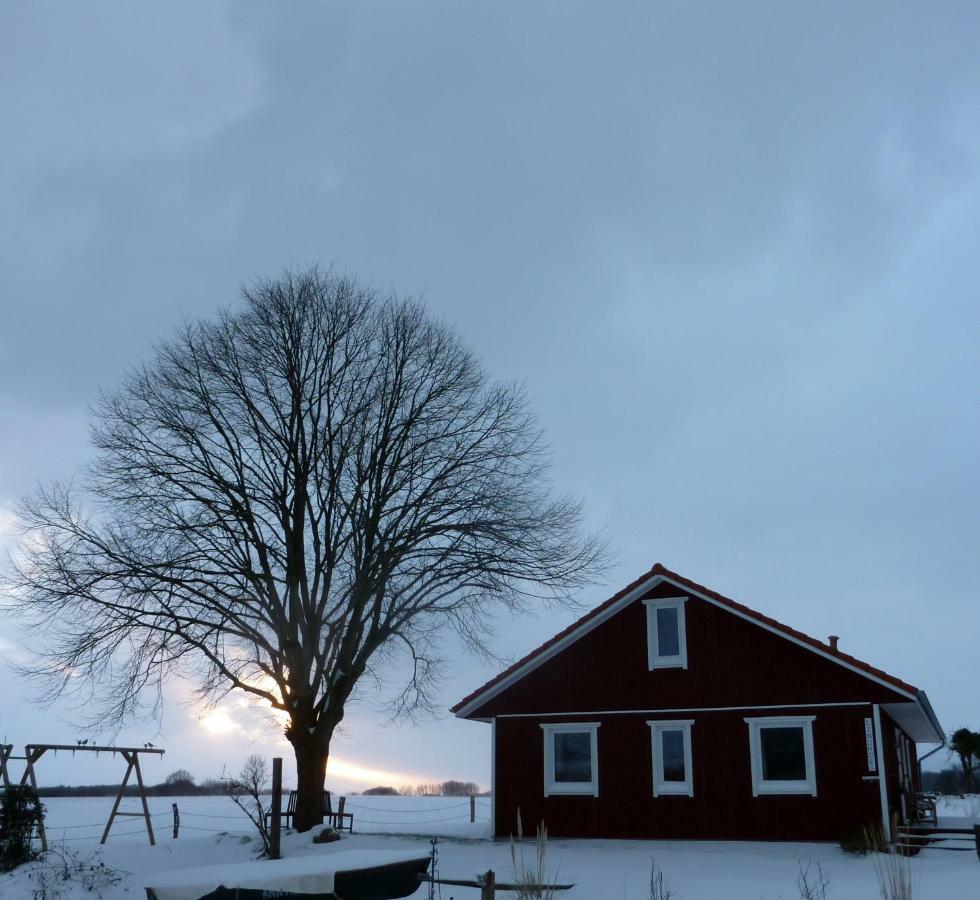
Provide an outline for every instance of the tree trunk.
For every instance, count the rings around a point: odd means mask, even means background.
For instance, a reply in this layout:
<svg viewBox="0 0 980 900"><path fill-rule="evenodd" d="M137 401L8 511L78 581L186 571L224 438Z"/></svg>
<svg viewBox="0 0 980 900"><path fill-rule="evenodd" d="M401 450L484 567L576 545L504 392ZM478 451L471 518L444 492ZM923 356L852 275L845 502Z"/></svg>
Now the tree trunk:
<svg viewBox="0 0 980 900"><path fill-rule="evenodd" d="M302 832L323 823L323 794L329 748L323 747L315 740L293 743L296 763L297 779L297 793L293 827L298 831Z"/></svg>

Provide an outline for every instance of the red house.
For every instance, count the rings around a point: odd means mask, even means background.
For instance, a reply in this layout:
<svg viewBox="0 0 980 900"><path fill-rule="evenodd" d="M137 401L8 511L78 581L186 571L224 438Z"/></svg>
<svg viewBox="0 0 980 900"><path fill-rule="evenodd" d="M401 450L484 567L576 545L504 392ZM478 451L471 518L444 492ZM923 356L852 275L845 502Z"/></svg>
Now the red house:
<svg viewBox="0 0 980 900"><path fill-rule="evenodd" d="M906 818L909 794L919 790L916 743L943 742L943 731L924 692L839 650L836 637L825 644L658 565L454 706L455 716L492 724L492 830L497 837L514 833L517 811L528 826L544 821L551 835L567 837L788 840L837 840L852 827L881 823L888 834L893 817Z"/></svg>

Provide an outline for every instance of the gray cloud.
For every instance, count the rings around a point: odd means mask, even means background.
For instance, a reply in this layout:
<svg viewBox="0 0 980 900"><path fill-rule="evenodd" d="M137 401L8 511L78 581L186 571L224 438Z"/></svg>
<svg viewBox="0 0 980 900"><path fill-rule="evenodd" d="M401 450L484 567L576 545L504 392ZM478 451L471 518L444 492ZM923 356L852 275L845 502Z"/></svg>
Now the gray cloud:
<svg viewBox="0 0 980 900"><path fill-rule="evenodd" d="M9 502L39 479L69 472L86 455L84 406L185 315L204 315L234 300L236 285L284 266L322 260L380 287L424 294L435 312L456 324L499 377L525 379L555 450L556 481L584 497L591 524L606 529L623 562L610 574L610 588L644 570L655 559L817 634L843 633L846 647L927 687L946 725L975 715L963 686L977 680L973 635L979 620L970 600L978 577L976 233L980 21L970 5L499 4L477 8L427 4L174 4L154 13L111 6L8 6L0 13L0 501ZM486 738L476 726L452 723L399 733L398 742L436 760L451 774L480 778ZM556 614L500 636L500 649L518 655L568 621ZM452 685L475 684L489 672L462 657ZM355 747L358 734L375 733L368 711L347 732ZM472 771L450 772L460 748L474 759ZM431 757L431 734L447 746L444 756Z"/></svg>

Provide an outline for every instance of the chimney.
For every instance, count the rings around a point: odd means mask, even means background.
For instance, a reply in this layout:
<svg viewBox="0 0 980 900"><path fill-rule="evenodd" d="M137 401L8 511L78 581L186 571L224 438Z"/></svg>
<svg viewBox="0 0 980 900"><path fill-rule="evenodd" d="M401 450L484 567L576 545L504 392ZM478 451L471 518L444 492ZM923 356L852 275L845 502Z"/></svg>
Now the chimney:
<svg viewBox="0 0 980 900"><path fill-rule="evenodd" d="M839 636L835 635L830 635L828 638L828 642L833 653L838 653L838 646Z"/></svg>

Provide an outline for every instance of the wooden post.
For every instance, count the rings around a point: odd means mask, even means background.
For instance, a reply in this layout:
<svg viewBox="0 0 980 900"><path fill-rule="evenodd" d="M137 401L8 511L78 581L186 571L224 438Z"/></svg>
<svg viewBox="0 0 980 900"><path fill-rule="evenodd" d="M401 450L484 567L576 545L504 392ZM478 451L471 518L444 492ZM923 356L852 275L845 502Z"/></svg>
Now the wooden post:
<svg viewBox="0 0 980 900"><path fill-rule="evenodd" d="M179 811L177 802L172 804L173 824L173 839L178 839L179 834L180 818Z"/></svg>
<svg viewBox="0 0 980 900"><path fill-rule="evenodd" d="M483 877L483 882L481 890L481 900L495 900L496 894L495 874L493 870L488 870Z"/></svg>
<svg viewBox="0 0 980 900"><path fill-rule="evenodd" d="M127 753L123 751L123 756L129 764L121 784L119 788L107 823L99 844L105 844L110 830L117 813L122 798L131 773L133 769L133 758Z"/></svg>
<svg viewBox="0 0 980 900"><path fill-rule="evenodd" d="M980 825L974 824L973 828L976 845L978 860L980 860Z"/></svg>
<svg viewBox="0 0 980 900"><path fill-rule="evenodd" d="M45 748L41 748L25 747L26 766L26 770L20 784L25 784L29 778L31 787L37 792L37 783L34 765L45 752ZM43 851L48 849L43 819L43 814L38 821L38 827Z"/></svg>
<svg viewBox="0 0 980 900"><path fill-rule="evenodd" d="M475 822L475 818L476 800L475 795L470 795L470 822L473 823Z"/></svg>
<svg viewBox="0 0 980 900"><path fill-rule="evenodd" d="M4 788L9 787L11 784L8 773L7 765L7 761L12 753L13 745L0 745L0 776Z"/></svg>
<svg viewBox="0 0 980 900"><path fill-rule="evenodd" d="M282 798L282 758L273 758L272 785L272 816L269 853L271 859L275 860L280 858L281 822Z"/></svg>
<svg viewBox="0 0 980 900"><path fill-rule="evenodd" d="M133 752L134 767L138 784L145 822L151 847L155 845L155 838L152 826L151 817L148 808L148 804L139 761L139 752Z"/></svg>

